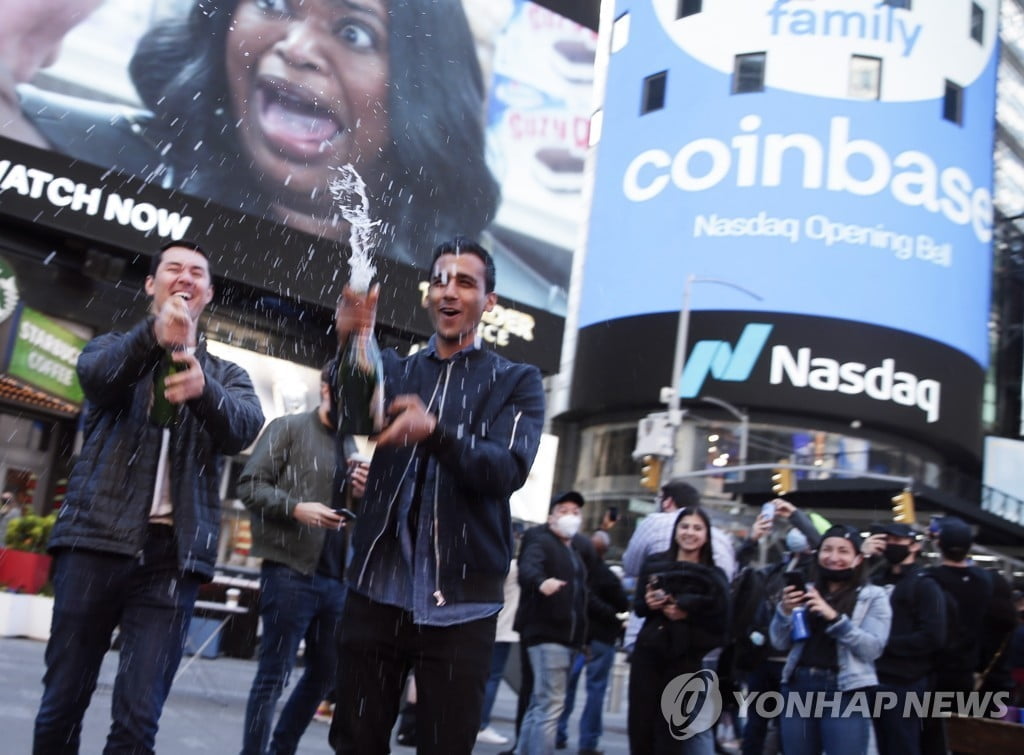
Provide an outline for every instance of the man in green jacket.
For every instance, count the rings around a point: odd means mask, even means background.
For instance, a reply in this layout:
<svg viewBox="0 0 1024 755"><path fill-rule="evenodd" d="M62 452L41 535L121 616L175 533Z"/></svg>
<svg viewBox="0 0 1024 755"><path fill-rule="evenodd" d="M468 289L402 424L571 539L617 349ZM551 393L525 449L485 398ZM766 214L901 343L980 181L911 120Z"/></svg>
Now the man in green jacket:
<svg viewBox="0 0 1024 755"><path fill-rule="evenodd" d="M320 702L333 686L337 662L335 638L344 602L345 532L346 517L331 507L342 506L347 492L362 497L368 464L348 464L349 491L333 489L336 454L334 422L329 385L322 374L319 405L315 411L278 418L267 426L243 471L239 483L240 496L252 514L253 555L262 558L260 611L263 627L258 666L247 704L242 754L293 753ZM275 708L294 663L299 643L305 637L305 670L286 704L270 738ZM344 446L346 458L356 451L354 442L348 437Z"/></svg>

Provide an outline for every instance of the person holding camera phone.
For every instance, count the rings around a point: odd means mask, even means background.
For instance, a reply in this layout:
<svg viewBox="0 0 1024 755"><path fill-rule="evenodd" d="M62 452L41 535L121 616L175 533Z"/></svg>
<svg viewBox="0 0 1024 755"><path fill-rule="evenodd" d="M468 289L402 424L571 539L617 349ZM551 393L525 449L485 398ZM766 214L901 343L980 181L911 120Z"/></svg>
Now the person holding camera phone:
<svg viewBox="0 0 1024 755"><path fill-rule="evenodd" d="M710 519L704 509L688 505L677 516L667 550L647 557L641 568L633 609L643 620L634 646L629 683L628 733L631 753L678 753L709 755L716 749L711 728L682 741L675 738L662 713L661 697L666 686L678 675L699 671L704 656L711 650L725 644L729 611L729 585L724 572L714 564Z"/></svg>
<svg viewBox="0 0 1024 755"><path fill-rule="evenodd" d="M294 752L322 699L334 686L337 662L336 637L345 598L346 525L354 516L349 498L363 496L369 464L359 459L353 438L347 437L341 448L351 463L339 467L348 472L335 484L337 446L335 434L336 416L326 366L321 373L320 403L314 411L280 417L270 423L256 445L238 481L239 495L252 515L253 555L262 558L260 612L263 628L257 669L248 698L243 736L242 755ZM305 670L284 707L271 736L275 708L296 660L299 644L305 638Z"/></svg>
<svg viewBox="0 0 1024 755"><path fill-rule="evenodd" d="M821 716L799 716L797 708L788 707L781 723L782 744L786 755L861 755L867 751L870 725L868 711L850 707L850 699L857 690L868 694L878 684L874 662L882 653L889 634L892 614L887 594L883 588L864 582L864 558L861 552L862 539L858 531L849 525L835 524L822 534L813 582L805 585L799 572L787 572L787 584L770 626L772 646L789 653L781 676L784 697L814 693L837 704L823 707Z"/></svg>

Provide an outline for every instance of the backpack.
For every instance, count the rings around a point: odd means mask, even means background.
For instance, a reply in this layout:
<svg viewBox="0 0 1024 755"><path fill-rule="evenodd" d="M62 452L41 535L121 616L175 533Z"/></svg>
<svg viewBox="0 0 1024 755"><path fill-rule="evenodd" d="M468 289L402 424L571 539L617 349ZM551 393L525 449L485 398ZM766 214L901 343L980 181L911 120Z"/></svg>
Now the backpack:
<svg viewBox="0 0 1024 755"><path fill-rule="evenodd" d="M927 578L939 585L945 606L946 628L946 642L934 653L934 664L937 669L949 659L958 660L971 651L972 646L978 642L978 638L969 637L965 631L961 620L959 603L954 595L946 589L945 583L938 576L937 567L930 567L920 571L920 578Z"/></svg>
<svg viewBox="0 0 1024 755"><path fill-rule="evenodd" d="M769 637L769 627L778 598L784 586L783 576L785 564L781 563L765 568L745 567L733 582L731 594L732 621L730 631L729 643L733 648L733 668L740 673L748 672L758 667L773 651Z"/></svg>

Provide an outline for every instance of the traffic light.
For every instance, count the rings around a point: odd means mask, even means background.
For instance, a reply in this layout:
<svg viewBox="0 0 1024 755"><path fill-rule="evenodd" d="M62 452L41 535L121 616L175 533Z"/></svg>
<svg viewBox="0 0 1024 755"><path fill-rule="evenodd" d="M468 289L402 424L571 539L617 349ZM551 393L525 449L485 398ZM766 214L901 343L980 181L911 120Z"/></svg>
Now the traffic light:
<svg viewBox="0 0 1024 755"><path fill-rule="evenodd" d="M914 498L913 493L908 489L892 497L892 509L894 521L906 524L912 524L916 523L916 516Z"/></svg>
<svg viewBox="0 0 1024 755"><path fill-rule="evenodd" d="M660 491L661 480L662 460L660 457L652 455L644 455L642 459L641 477L640 484L643 489L655 492Z"/></svg>
<svg viewBox="0 0 1024 755"><path fill-rule="evenodd" d="M775 496L780 497L796 489L796 481L794 471L787 467L774 468L771 479L772 483L772 490ZM788 464L788 460L780 459L779 464Z"/></svg>

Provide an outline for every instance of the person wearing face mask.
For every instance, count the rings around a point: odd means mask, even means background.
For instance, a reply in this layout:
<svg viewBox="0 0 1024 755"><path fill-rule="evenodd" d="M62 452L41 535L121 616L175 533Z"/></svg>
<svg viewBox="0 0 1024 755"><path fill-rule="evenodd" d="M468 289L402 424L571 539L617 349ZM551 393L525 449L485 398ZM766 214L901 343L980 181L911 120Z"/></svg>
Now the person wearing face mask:
<svg viewBox="0 0 1024 755"><path fill-rule="evenodd" d="M864 558L860 551L862 542L859 532L849 525L835 524L823 533L818 549L815 580L801 589L793 585L786 586L770 626L772 646L789 652L782 675L782 690L785 699L797 694L802 700L814 694L821 700L836 703L822 709L822 715L800 716L799 706L788 706L781 723L782 743L786 755L861 755L867 751L869 739L868 711L850 706L852 694L859 691L866 693L877 684L875 661L882 653L889 635L892 613L886 591L877 585L863 584ZM795 614L798 607L803 607L807 631L794 637Z"/></svg>
<svg viewBox="0 0 1024 755"><path fill-rule="evenodd" d="M528 655L533 680L530 698L520 730L516 752L520 755L535 755L554 751L558 719L564 709L569 669L574 653L583 646L587 627L586 604L587 562L573 542L582 525L581 508L584 504L584 497L576 491L568 491L555 497L550 506L548 523L532 528L525 534L518 564L521 595L514 627L520 634L521 647Z"/></svg>
<svg viewBox="0 0 1024 755"><path fill-rule="evenodd" d="M879 682L878 692L896 694L898 702L895 707L886 706L873 721L879 755L916 755L921 752L921 719L903 716L904 702L909 694L921 694L928 690L935 654L945 645L947 633L945 604L941 589L934 580L925 578L917 560L921 550L920 536L911 526L901 523L887 522L871 526L872 536L865 545L866 554L881 556L882 564L871 580L888 592L892 613L891 631L882 655L875 663Z"/></svg>

